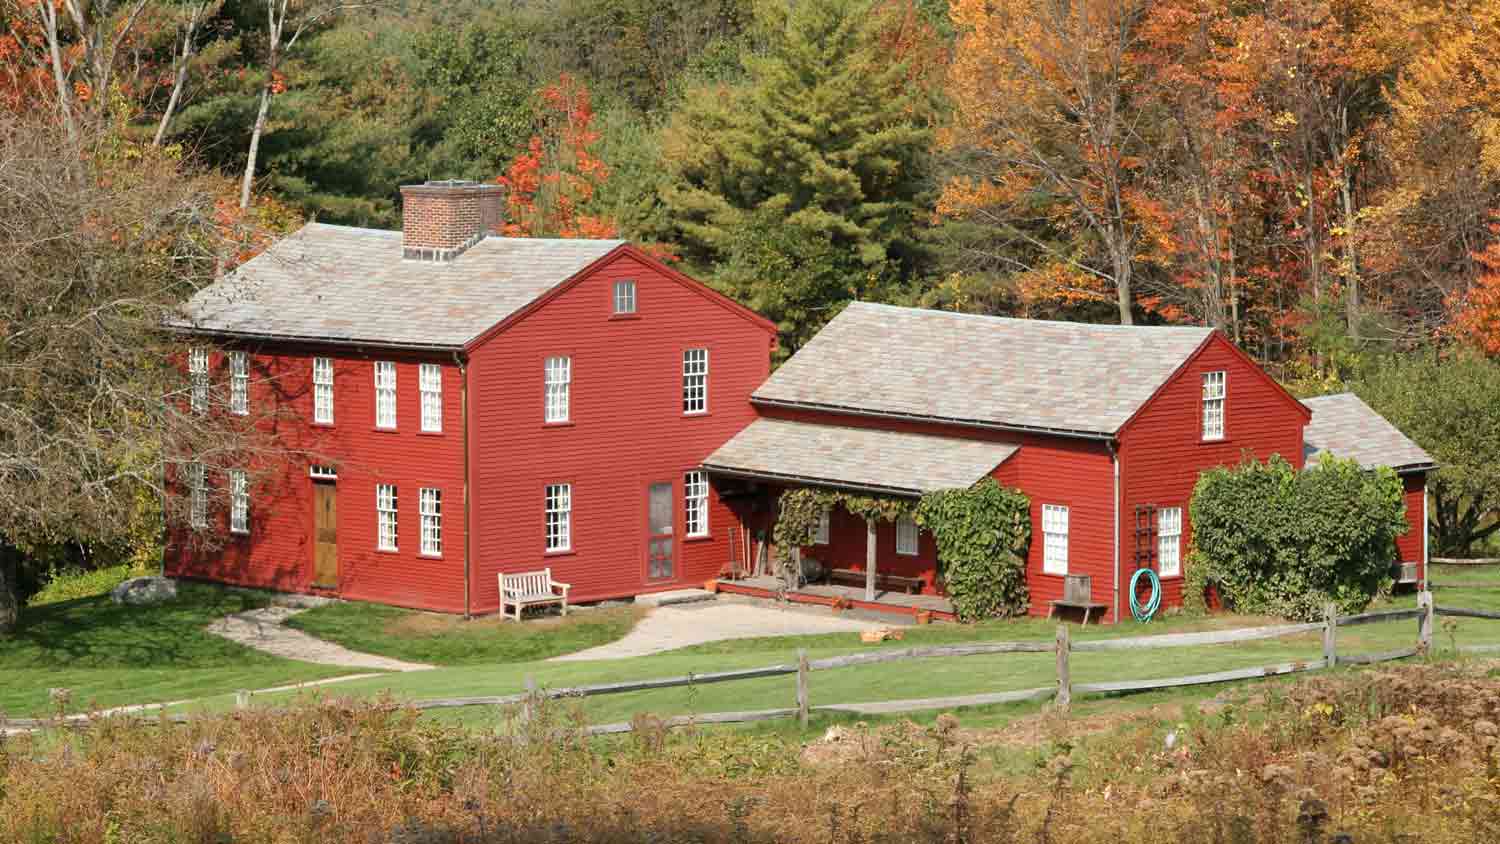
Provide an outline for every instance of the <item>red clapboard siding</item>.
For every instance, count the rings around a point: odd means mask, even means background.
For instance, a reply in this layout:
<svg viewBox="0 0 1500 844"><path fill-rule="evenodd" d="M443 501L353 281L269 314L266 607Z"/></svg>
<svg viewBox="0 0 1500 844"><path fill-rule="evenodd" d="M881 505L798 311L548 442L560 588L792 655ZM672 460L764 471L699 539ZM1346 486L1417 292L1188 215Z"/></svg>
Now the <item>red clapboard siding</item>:
<svg viewBox="0 0 1500 844"><path fill-rule="evenodd" d="M1020 449L991 473L1002 484L1023 491L1031 500L1033 537L1026 563L1031 615L1047 615L1048 601L1062 598L1064 577L1043 573L1043 552L1040 532L1042 504L1069 506L1069 573L1091 575L1094 602L1111 603L1113 580L1113 511L1112 507L1113 469L1109 450L1102 441L1003 431L944 424L879 418L762 406L758 408L763 416L820 424L862 427L1018 444ZM919 533L919 555L915 559L894 554L894 525L882 524L877 529L877 569L907 576L921 577L931 585L936 569L936 548L929 533ZM863 521L851 515L832 523L831 547L808 549L837 567L863 570L865 543Z"/></svg>
<svg viewBox="0 0 1500 844"><path fill-rule="evenodd" d="M257 480L251 491L250 535L230 536L225 515L214 528L227 538L224 547L210 552L195 551L183 535L176 535L167 555L167 573L287 591L308 591L313 577L311 463L336 464L339 561L338 593L344 597L455 612L463 612L463 456L461 376L452 358L329 346L245 346L251 357L250 399L257 415L272 408L263 425L299 455L287 461L253 467ZM439 363L443 377L443 433L420 433L419 363ZM443 554L437 557L419 555L420 520L417 489L430 486L442 490ZM395 431L375 430L374 361L393 360L397 371L397 426ZM395 483L398 494L398 552L376 551L375 484ZM314 355L334 359L334 425L314 425L311 375ZM210 477L214 493L223 496L228 481ZM217 354L212 366L226 365Z"/></svg>
<svg viewBox="0 0 1500 844"><path fill-rule="evenodd" d="M1310 415L1264 372L1217 333L1171 378L1124 428L1119 435L1123 499L1121 510L1120 542L1122 591L1135 568L1135 509L1138 504L1183 508L1182 555L1185 561L1191 538L1189 503L1200 473L1213 466L1237 464L1244 456L1261 461L1276 453L1298 468L1303 465L1302 432ZM1202 374L1214 371L1226 371L1225 438L1206 442L1201 437ZM1163 608L1182 604L1182 576L1163 578Z"/></svg>
<svg viewBox="0 0 1500 844"><path fill-rule="evenodd" d="M573 598L591 600L630 595L654 589L696 585L716 576L729 557L728 530L739 523L711 492L708 538L684 538L683 476L755 417L746 397L767 377L774 327L729 305L704 290L630 254L618 254L472 351L471 406L474 497L473 575L474 610L486 612L498 609L497 573L551 568L556 579L573 584ZM646 578L647 487L652 482L672 482L676 546L676 577L657 583ZM555 483L572 483L572 552L545 554L544 488ZM544 358L556 355L572 357L571 420L567 425L544 425ZM708 414L686 417L682 412L682 354L688 348L709 349ZM613 282L622 279L636 280L638 313L635 318L613 318Z"/></svg>
<svg viewBox="0 0 1500 844"><path fill-rule="evenodd" d="M1425 525L1426 472L1414 472L1402 476L1407 521L1409 528L1407 533L1396 539L1399 560L1405 562L1418 562L1418 579L1423 582L1426 578L1426 558L1424 545Z"/></svg>

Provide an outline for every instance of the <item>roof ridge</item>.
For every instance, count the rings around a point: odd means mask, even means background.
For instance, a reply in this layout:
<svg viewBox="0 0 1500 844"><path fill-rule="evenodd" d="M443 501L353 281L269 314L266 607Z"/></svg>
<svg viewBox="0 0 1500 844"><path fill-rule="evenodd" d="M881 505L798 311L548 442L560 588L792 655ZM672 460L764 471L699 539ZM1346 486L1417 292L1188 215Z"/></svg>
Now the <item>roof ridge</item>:
<svg viewBox="0 0 1500 844"><path fill-rule="evenodd" d="M932 308L899 305L859 300L854 300L847 306L888 310L914 314L931 314L980 322L1001 322L1018 324L1039 325L1077 326L1086 328L1130 331L1139 330L1211 333L1216 329L1206 326L1162 325L1123 325L1111 323L1097 323L1068 320L1043 319L985 314L978 314Z"/></svg>

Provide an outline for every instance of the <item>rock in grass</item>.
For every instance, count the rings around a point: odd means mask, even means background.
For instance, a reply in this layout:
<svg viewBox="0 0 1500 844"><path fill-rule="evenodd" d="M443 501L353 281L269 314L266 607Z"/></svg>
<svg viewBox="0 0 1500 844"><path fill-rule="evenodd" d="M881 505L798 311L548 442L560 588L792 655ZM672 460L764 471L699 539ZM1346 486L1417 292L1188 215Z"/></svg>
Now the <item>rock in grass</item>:
<svg viewBox="0 0 1500 844"><path fill-rule="evenodd" d="M121 583L111 591L111 598L114 603L124 605L147 605L156 604L175 599L177 595L177 585L174 579L156 576L144 576L129 579Z"/></svg>

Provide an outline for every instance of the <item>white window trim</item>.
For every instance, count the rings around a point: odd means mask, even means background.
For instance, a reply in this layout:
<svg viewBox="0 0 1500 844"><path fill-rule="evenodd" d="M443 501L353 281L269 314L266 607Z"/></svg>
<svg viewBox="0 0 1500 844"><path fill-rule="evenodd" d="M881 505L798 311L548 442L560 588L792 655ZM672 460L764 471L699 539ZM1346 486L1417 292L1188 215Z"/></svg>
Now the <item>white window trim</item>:
<svg viewBox="0 0 1500 844"><path fill-rule="evenodd" d="M1055 575L1067 575L1068 569L1069 507L1062 505L1042 504L1043 547L1043 573Z"/></svg>
<svg viewBox="0 0 1500 844"><path fill-rule="evenodd" d="M196 413L204 413L207 409L208 401L209 376L208 371L209 355L207 349L201 346L194 346L189 349L188 367L190 386L190 406L192 411Z"/></svg>
<svg viewBox="0 0 1500 844"><path fill-rule="evenodd" d="M551 424L568 423L571 418L571 356L549 356L544 361L544 422Z"/></svg>
<svg viewBox="0 0 1500 844"><path fill-rule="evenodd" d="M231 501L230 516L230 532L236 534L249 534L249 511L250 507L247 475L243 469L230 469L228 473L230 484L230 497Z"/></svg>
<svg viewBox="0 0 1500 844"><path fill-rule="evenodd" d="M1181 563L1182 507L1165 507L1158 509L1158 574L1162 577L1175 577L1181 575ZM1169 557L1173 564L1169 571L1167 563Z"/></svg>
<svg viewBox="0 0 1500 844"><path fill-rule="evenodd" d="M399 506L398 487L393 484L376 484L377 537L377 550L394 552L399 550Z"/></svg>
<svg viewBox="0 0 1500 844"><path fill-rule="evenodd" d="M634 279L622 279L614 282L613 289L613 314L618 315L633 315L637 313L637 285Z"/></svg>
<svg viewBox="0 0 1500 844"><path fill-rule="evenodd" d="M439 364L423 363L419 369L419 382L421 421L421 431L426 432L437 433L442 431L442 368Z"/></svg>
<svg viewBox="0 0 1500 844"><path fill-rule="evenodd" d="M374 365L375 399L375 423L377 428L384 430L396 430L398 426L397 405L397 375L395 363L390 361L377 361ZM383 379L383 374L388 377Z"/></svg>
<svg viewBox="0 0 1500 844"><path fill-rule="evenodd" d="M682 360L682 398L684 415L702 415L708 413L708 387L710 363L710 357L708 348L694 348L684 350ZM701 372L697 367L701 362ZM701 355L701 360L696 356Z"/></svg>
<svg viewBox="0 0 1500 844"><path fill-rule="evenodd" d="M228 359L230 371L230 412L239 415L248 415L248 356L246 352L238 350L228 352Z"/></svg>
<svg viewBox="0 0 1500 844"><path fill-rule="evenodd" d="M1224 440L1226 436L1227 420L1227 372L1222 370L1202 373L1201 438L1206 441ZM1210 430L1210 408L1217 423L1217 430Z"/></svg>
<svg viewBox="0 0 1500 844"><path fill-rule="evenodd" d="M442 557L442 529L441 490L437 488L419 488L420 535L420 551L422 555L432 557Z"/></svg>
<svg viewBox="0 0 1500 844"><path fill-rule="evenodd" d="M336 480L338 476L336 468L329 465L312 464L309 468L309 476L316 479L325 479Z"/></svg>
<svg viewBox="0 0 1500 844"><path fill-rule="evenodd" d="M314 357L313 363L314 405L314 424L334 424L334 391L332 358L327 357Z"/></svg>
<svg viewBox="0 0 1500 844"><path fill-rule="evenodd" d="M825 508L819 515L819 519L814 528L813 537L813 544L823 546L830 544L831 520L831 511Z"/></svg>
<svg viewBox="0 0 1500 844"><path fill-rule="evenodd" d="M915 556L919 554L920 545L918 528L911 516L900 516L896 522L896 553L905 556Z"/></svg>
<svg viewBox="0 0 1500 844"><path fill-rule="evenodd" d="M548 553L560 553L572 550L571 537L571 516L572 512L571 493L571 484L548 484L545 490L544 517L545 549ZM555 523L558 530L552 530Z"/></svg>
<svg viewBox="0 0 1500 844"><path fill-rule="evenodd" d="M710 535L709 518L709 495L706 474L701 471L687 472L684 478L685 535L691 538L705 537Z"/></svg>

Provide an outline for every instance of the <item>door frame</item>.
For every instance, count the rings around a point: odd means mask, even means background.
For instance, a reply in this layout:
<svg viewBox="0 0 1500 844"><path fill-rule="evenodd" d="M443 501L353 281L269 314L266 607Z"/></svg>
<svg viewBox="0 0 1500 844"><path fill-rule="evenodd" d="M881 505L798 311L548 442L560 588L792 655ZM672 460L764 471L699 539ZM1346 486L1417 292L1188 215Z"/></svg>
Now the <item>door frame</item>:
<svg viewBox="0 0 1500 844"><path fill-rule="evenodd" d="M311 503L312 516L310 533L312 541L311 570L308 582L309 588L337 592L341 575L340 543L338 537L338 475L326 476L310 475ZM335 513L333 525L335 532L333 568L335 581L331 584L322 583L319 579L318 558L319 503L322 489L328 489L334 498Z"/></svg>
<svg viewBox="0 0 1500 844"><path fill-rule="evenodd" d="M643 586L647 589L679 582L682 576L682 538L676 505L677 499L677 482L668 476L664 479L645 480L642 486L644 493L640 523L644 528L643 552L641 574ZM669 517L671 532L669 536L672 542L671 565L671 574L665 577L653 577L651 573L651 553L652 543L659 535L652 532L651 511L651 490L657 486L665 486L669 489L668 498Z"/></svg>

